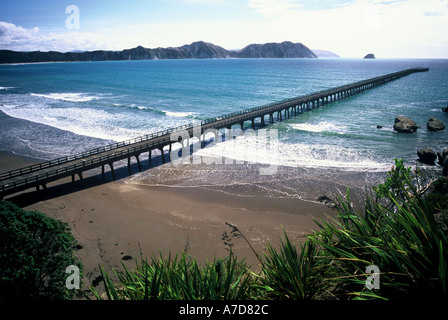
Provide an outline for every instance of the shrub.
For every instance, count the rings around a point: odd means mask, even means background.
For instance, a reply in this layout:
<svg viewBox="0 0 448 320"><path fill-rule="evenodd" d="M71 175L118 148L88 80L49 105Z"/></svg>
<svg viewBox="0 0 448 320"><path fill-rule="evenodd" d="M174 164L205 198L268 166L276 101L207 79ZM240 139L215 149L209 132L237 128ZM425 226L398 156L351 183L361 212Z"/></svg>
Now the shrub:
<svg viewBox="0 0 448 320"><path fill-rule="evenodd" d="M37 211L28 212L7 201L0 201L0 300L50 300L72 298L75 290L66 290L66 280L69 275L65 271L69 265L76 265L81 269L80 262L74 257L73 252L75 241L70 232L68 225L60 221L51 218Z"/></svg>

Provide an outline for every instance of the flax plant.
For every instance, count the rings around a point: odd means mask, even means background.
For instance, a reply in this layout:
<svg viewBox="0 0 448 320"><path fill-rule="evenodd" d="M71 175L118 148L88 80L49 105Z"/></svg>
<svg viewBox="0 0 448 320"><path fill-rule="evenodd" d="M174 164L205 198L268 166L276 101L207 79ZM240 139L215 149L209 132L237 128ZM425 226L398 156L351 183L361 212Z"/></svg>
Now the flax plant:
<svg viewBox="0 0 448 320"><path fill-rule="evenodd" d="M267 289L267 297L277 299L311 300L320 295L325 289L327 284L321 281L321 275L323 266L322 261L317 258L318 254L318 248L312 241L306 241L300 245L299 251L295 244L289 238L284 231L284 239L281 239L281 244L279 249L275 248L269 243L265 254L265 260L262 265L263 276L262 281Z"/></svg>
<svg viewBox="0 0 448 320"><path fill-rule="evenodd" d="M410 170L404 168L402 161L396 161L396 165L388 175L394 179L387 179L385 184L373 189L374 194L367 197L364 212L356 212L350 200L350 193L337 199L336 206L339 215L337 220L317 223L321 230L310 236L310 240L325 249L322 257L332 269L331 276L326 280L338 283L336 292L360 298L382 298L386 299L409 298L438 298L447 295L447 284L448 238L440 223L434 220L434 207L414 184L415 179ZM366 267L371 265L377 266L380 270L380 289L366 289Z"/></svg>
<svg viewBox="0 0 448 320"><path fill-rule="evenodd" d="M135 269L129 269L123 264L124 272L113 271L119 283L113 282L106 271L102 267L101 269L106 297L110 300L230 300L236 300L247 299L255 295L256 286L254 284L255 279L243 261L239 261L231 255L225 259L216 259L212 262L207 262L201 267L195 259L183 252L173 257L169 254L166 258L161 255L157 258L153 257L149 263L145 260L136 263ZM91 289L97 299L103 299L95 289Z"/></svg>

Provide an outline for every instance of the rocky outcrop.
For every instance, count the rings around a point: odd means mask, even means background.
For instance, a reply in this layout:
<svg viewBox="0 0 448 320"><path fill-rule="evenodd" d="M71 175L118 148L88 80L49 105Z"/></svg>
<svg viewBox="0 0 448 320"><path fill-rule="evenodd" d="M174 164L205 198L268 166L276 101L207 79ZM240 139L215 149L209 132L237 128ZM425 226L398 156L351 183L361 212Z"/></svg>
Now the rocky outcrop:
<svg viewBox="0 0 448 320"><path fill-rule="evenodd" d="M434 163L437 158L437 164L441 166L442 168L442 174L444 177L448 177L448 148L446 148L442 151L437 153L432 149L428 147L424 149L422 149L417 151L418 159L419 162L424 163L422 164L434 165Z"/></svg>
<svg viewBox="0 0 448 320"><path fill-rule="evenodd" d="M443 165L446 157L447 157L448 153L448 148L445 148L442 152L438 152L437 154L438 158L438 163L441 165Z"/></svg>
<svg viewBox="0 0 448 320"><path fill-rule="evenodd" d="M437 159L437 155L435 151L433 149L429 148L424 148L426 149L418 150L417 153L419 159L422 163L429 164L434 164L435 160Z"/></svg>
<svg viewBox="0 0 448 320"><path fill-rule="evenodd" d="M317 58L317 56L308 48L304 45L300 43L294 43L287 41L280 43L253 44L251 44L236 52L236 56L240 58Z"/></svg>
<svg viewBox="0 0 448 320"><path fill-rule="evenodd" d="M440 131L445 129L445 125L442 122L435 118L432 117L428 120L427 125L427 129L430 131Z"/></svg>
<svg viewBox="0 0 448 320"><path fill-rule="evenodd" d="M409 133L414 133L419 128L416 123L416 122L411 119L407 117L402 116L398 116L400 117L395 118L394 130L398 132Z"/></svg>
<svg viewBox="0 0 448 320"><path fill-rule="evenodd" d="M179 47L159 48L151 49L140 46L135 48L118 51L108 51L100 50L84 52L69 52L65 53L57 52L19 52L7 50L0 50L0 63L19 63L42 62L85 61L106 61L129 60L147 60L170 59L197 59L250 58L318 58L313 52L301 43L284 42L280 43L254 44L248 46L238 51L229 51L219 46L202 41L198 41L190 44Z"/></svg>
<svg viewBox="0 0 448 320"><path fill-rule="evenodd" d="M363 58L366 59L375 59L375 55L371 53L369 54L368 54Z"/></svg>
<svg viewBox="0 0 448 320"><path fill-rule="evenodd" d="M437 152L438 162L438 164L442 166L443 167L442 171L442 175L447 178L448 174L448 148L446 148L441 152Z"/></svg>

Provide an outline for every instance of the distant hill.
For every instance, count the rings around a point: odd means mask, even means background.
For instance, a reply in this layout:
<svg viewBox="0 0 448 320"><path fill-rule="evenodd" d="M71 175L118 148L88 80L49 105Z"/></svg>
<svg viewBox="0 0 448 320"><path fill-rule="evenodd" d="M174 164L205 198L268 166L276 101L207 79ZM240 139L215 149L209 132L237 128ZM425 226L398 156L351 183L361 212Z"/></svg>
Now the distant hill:
<svg viewBox="0 0 448 320"><path fill-rule="evenodd" d="M175 47L151 49L143 49L147 52L151 52L153 54L152 59L199 59L222 58L231 58L231 53L223 48L219 46L210 43L199 41L200 42L195 42L189 45L185 45L181 47Z"/></svg>
<svg viewBox="0 0 448 320"><path fill-rule="evenodd" d="M319 57L337 57L341 57L335 53L332 52L327 50L311 50Z"/></svg>
<svg viewBox="0 0 448 320"><path fill-rule="evenodd" d="M101 50L82 52L77 51L64 53L52 51L46 52L35 51L33 52L22 52L7 50L0 50L0 63L20 63L43 62L82 61L101 61L124 60L147 60L170 59L207 59L216 58L220 59L231 58L318 58L313 52L301 43L284 42L280 43L254 44L249 45L242 49L237 51L229 51L219 46L202 41L198 41L190 44L179 47L158 48L152 49L146 48L139 46L135 48L118 51L109 51Z"/></svg>
<svg viewBox="0 0 448 320"><path fill-rule="evenodd" d="M236 56L240 58L317 58L317 56L308 48L304 45L300 43L294 43L287 41L280 43L253 44L251 44L236 52Z"/></svg>

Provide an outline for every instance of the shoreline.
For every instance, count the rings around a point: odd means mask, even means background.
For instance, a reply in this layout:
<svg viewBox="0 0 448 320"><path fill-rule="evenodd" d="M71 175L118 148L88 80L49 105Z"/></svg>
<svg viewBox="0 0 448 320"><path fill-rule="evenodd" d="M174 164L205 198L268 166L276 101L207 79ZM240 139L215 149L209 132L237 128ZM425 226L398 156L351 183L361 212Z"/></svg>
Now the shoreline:
<svg viewBox="0 0 448 320"><path fill-rule="evenodd" d="M149 186L125 183L123 179L114 181L96 176L86 176L83 181L72 183L70 177L48 185L48 190L37 192L33 189L5 199L14 202L26 210L38 210L52 217L68 223L74 236L82 248L74 253L83 263L84 289L88 289L92 283L98 281L99 265L109 270L123 271L123 264L132 268L137 260L186 250L200 263L228 255L228 247L224 244L223 233L231 231L226 222L236 226L245 236L258 253L264 252L268 242L278 247L284 231L294 239L307 234L317 227L313 219L319 220L334 216L334 211L324 205L293 198L269 198L255 192L250 198L199 187L165 186ZM232 238L232 252L240 259L244 259L254 272L259 269L259 263L251 249L243 239ZM0 151L0 172L22 167L33 163L33 159L19 156L8 152Z"/></svg>

